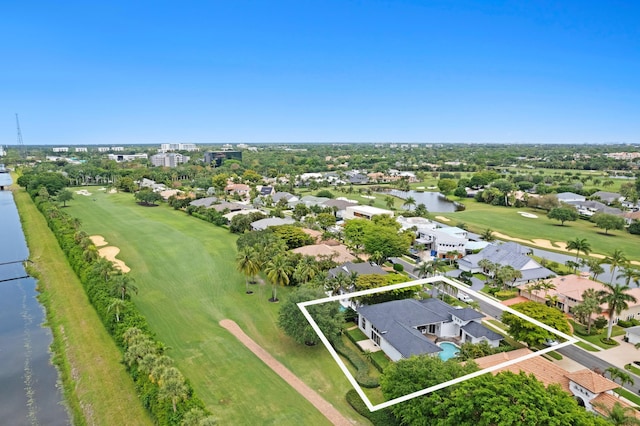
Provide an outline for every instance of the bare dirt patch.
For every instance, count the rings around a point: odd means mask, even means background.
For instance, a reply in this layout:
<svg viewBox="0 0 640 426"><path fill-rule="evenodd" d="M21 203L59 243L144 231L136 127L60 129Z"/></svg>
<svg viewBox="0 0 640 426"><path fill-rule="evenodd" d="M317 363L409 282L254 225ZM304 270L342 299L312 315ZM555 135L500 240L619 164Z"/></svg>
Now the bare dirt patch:
<svg viewBox="0 0 640 426"><path fill-rule="evenodd" d="M435 219L443 222L448 222L451 220L447 218L442 216L435 216Z"/></svg>
<svg viewBox="0 0 640 426"><path fill-rule="evenodd" d="M100 247L104 246L108 244L104 237L99 235L92 235L94 236L90 236L90 238L93 243L96 247Z"/></svg>
<svg viewBox="0 0 640 426"><path fill-rule="evenodd" d="M125 262L121 260L116 258L116 257L120 250L119 248L112 246L106 246L108 247L103 247L98 250L99 255L105 258L110 261L123 272L127 273L131 270L125 263Z"/></svg>
<svg viewBox="0 0 640 426"><path fill-rule="evenodd" d="M344 416L332 405L316 392L307 385L246 334L234 321L227 319L223 319L219 323L222 327L226 329L251 351L262 361L312 404L334 425L352 425L354 423Z"/></svg>

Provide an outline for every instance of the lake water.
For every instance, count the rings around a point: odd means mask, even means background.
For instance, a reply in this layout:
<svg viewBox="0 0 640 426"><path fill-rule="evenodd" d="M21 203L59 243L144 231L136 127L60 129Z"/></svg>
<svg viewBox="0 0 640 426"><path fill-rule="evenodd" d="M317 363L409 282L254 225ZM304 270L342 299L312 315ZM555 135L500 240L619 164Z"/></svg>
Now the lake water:
<svg viewBox="0 0 640 426"><path fill-rule="evenodd" d="M33 278L12 279L27 276L21 263L0 265L0 424L16 426L27 425L70 425L69 417L63 402L62 393L58 386L58 372L52 364L49 349L52 339L50 329L41 326L45 319L44 310L36 298L36 282ZM9 191L0 191L0 263L20 261L28 258L28 252L18 215L12 195Z"/></svg>
<svg viewBox="0 0 640 426"><path fill-rule="evenodd" d="M412 197L416 200L416 204L424 204L429 212L438 213L445 213L457 211L457 204L445 198L444 195L438 192L420 192L412 190L408 191L390 190L390 194L402 199L407 199L408 197ZM411 208L415 208L415 204Z"/></svg>

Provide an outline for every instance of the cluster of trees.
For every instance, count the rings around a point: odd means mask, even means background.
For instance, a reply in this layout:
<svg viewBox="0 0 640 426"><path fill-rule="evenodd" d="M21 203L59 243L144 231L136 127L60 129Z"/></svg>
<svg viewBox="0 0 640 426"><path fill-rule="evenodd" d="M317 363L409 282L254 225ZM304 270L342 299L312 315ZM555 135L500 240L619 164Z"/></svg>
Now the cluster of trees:
<svg viewBox="0 0 640 426"><path fill-rule="evenodd" d="M380 262L390 257L400 256L408 252L408 250L415 237L414 231L410 230L399 232L401 225L395 220L387 215L375 215L372 220L360 219L353 219L348 221L344 227L344 235L345 241L350 248L356 252L363 252L369 254L374 261Z"/></svg>
<svg viewBox="0 0 640 426"><path fill-rule="evenodd" d="M200 419L205 424L211 424L210 413L206 411L202 402L194 393L190 385L175 368L171 367L171 360L165 353L164 345L152 337L146 320L131 301L131 294L138 291L134 281L108 261L98 255L98 251L85 232L80 230L80 221L63 212L48 196L41 196L36 192L33 198L37 206L47 221L48 225L56 237L71 266L80 279L87 295L106 329L125 353L125 362L128 371L135 383L138 394L142 402L158 424L181 425L186 418Z"/></svg>
<svg viewBox="0 0 640 426"><path fill-rule="evenodd" d="M604 425L609 424L605 419L597 417L581 408L573 398L558 385L545 386L532 375L502 372L495 375L486 374L404 402L393 405L390 409L395 416L402 424L427 425L529 425L552 424L565 425ZM438 357L424 356L415 356L389 365L385 370L380 380L381 389L386 399L397 398L477 371L479 367L472 361L462 364L454 360L442 361Z"/></svg>

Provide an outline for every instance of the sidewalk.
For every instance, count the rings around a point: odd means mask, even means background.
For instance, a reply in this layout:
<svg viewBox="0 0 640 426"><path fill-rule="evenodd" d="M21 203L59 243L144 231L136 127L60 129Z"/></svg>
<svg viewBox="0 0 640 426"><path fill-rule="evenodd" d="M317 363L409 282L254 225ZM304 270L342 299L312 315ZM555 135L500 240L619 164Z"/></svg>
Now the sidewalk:
<svg viewBox="0 0 640 426"><path fill-rule="evenodd" d="M623 341L623 335L612 338L616 340L620 345L600 352L592 352L593 355L612 364L621 369L624 370L624 366L635 361L640 361L640 350L635 348L633 344Z"/></svg>

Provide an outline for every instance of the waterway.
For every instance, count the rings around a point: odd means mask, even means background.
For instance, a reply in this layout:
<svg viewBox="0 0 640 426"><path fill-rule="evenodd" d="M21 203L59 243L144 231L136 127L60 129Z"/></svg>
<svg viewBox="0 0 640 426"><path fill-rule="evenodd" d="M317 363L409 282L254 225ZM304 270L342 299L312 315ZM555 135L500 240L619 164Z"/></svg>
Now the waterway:
<svg viewBox="0 0 640 426"><path fill-rule="evenodd" d="M28 251L18 214L11 192L0 190L0 263L19 261L16 263L0 265L0 424L16 426L29 425L70 425L69 416L63 402L63 397L59 384L58 372L51 362L51 354L49 350L52 340L50 329L42 325L45 320L44 309L37 300L36 281L31 278L19 278L27 275L21 261L29 257Z"/></svg>
<svg viewBox="0 0 640 426"><path fill-rule="evenodd" d="M392 195L402 199L406 199L409 197L414 197L416 204L424 204L429 212L436 213L443 213L454 212L458 209L457 204L449 200L442 194L438 192L421 192L412 190L410 191L391 190L388 192ZM411 208L415 208L415 205L412 205Z"/></svg>

